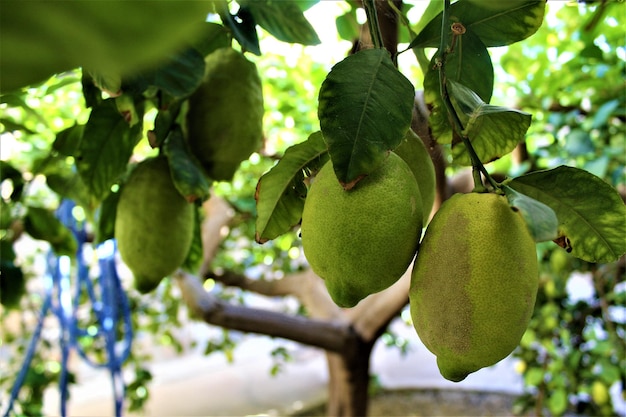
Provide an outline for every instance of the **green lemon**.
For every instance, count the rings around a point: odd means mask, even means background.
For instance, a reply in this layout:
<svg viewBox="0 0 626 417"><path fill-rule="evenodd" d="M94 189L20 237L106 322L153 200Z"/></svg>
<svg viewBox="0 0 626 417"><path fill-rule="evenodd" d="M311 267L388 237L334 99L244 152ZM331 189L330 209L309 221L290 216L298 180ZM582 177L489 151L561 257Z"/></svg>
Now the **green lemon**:
<svg viewBox="0 0 626 417"><path fill-rule="evenodd" d="M135 287L143 294L155 289L163 278L174 272L184 261L192 243L194 224L194 206L186 201L176 189L171 178L167 159L162 156L144 160L135 167L122 189L117 208L115 224L115 233L121 258L133 273L135 280Z"/></svg>
<svg viewBox="0 0 626 417"><path fill-rule="evenodd" d="M189 106L187 114L188 144L209 177L215 180L224 181L231 180L240 163L261 147L263 135L262 123L264 111L262 85L256 66L241 53L228 47L218 49L207 56L204 82L188 100Z"/></svg>
<svg viewBox="0 0 626 417"><path fill-rule="evenodd" d="M534 307L538 286L538 266L534 242L521 215L510 207L505 197L494 194L454 194L443 204L433 218L426 231L413 269L409 296L412 320L418 335L427 348L437 356L437 363L442 376L451 381L462 381L468 374L498 362L510 354L518 345L529 323Z"/></svg>
<svg viewBox="0 0 626 417"><path fill-rule="evenodd" d="M399 156L406 162L411 169L419 185L422 202L424 219L425 224L428 220L435 200L436 192L436 181L434 165L427 149L421 138L411 129L409 129L401 143L394 151Z"/></svg>
<svg viewBox="0 0 626 417"><path fill-rule="evenodd" d="M307 196L302 215L301 234L304 253L314 272L324 279L330 294L336 304L342 307L351 307L370 294L381 291L396 282L406 271L415 254L422 228L423 214L419 187L410 169L404 161L394 153L390 153L382 166L360 181L349 191L344 190L337 179L330 161L325 164L314 179Z"/></svg>

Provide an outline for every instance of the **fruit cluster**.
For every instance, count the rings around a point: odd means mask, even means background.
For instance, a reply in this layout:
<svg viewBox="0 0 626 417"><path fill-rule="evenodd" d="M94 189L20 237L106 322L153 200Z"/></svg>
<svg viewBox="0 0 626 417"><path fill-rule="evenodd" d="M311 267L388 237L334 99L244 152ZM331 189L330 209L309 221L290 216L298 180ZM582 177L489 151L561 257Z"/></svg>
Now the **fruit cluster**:
<svg viewBox="0 0 626 417"><path fill-rule="evenodd" d="M400 150L412 164L413 170L395 152L391 152L383 165L357 184L353 190L345 191L338 182L330 160L313 180L306 200L302 217L301 232L304 253L312 268L324 281L333 300L341 307L352 307L366 297L389 287L405 273L414 259L410 288L410 310L415 330L426 347L436 355L441 375L452 381L462 381L468 374L498 362L510 354L518 344L529 323L533 311L538 285L538 266L534 241L521 214L509 204L507 198L495 193L456 194L443 203L432 219L421 240L423 224L427 221L434 199L434 175L428 154L423 147L418 153Z"/></svg>

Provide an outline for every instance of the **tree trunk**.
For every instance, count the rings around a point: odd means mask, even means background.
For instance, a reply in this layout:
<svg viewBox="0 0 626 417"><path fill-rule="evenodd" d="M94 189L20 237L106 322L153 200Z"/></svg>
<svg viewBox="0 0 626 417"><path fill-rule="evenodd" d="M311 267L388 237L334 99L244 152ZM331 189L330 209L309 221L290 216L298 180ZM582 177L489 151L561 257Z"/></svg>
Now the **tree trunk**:
<svg viewBox="0 0 626 417"><path fill-rule="evenodd" d="M368 342L355 334L350 343L348 350L340 354L327 352L327 361L329 369L329 398L327 408L327 415L335 417L347 417L366 416L368 412L370 375L369 368L372 349L378 337Z"/></svg>

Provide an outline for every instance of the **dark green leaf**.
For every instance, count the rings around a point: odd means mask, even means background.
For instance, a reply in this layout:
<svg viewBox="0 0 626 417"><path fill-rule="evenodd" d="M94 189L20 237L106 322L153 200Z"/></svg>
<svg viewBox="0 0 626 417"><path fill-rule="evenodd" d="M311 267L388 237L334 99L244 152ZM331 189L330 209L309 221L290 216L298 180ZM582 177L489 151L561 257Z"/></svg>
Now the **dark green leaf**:
<svg viewBox="0 0 626 417"><path fill-rule="evenodd" d="M209 197L210 191L210 186L198 164L190 153L183 138L183 134L180 128L175 128L169 134L165 140L163 146L163 152L167 156L170 168L171 175L175 186L179 192L187 201L192 202L197 200L204 201Z"/></svg>
<svg viewBox="0 0 626 417"><path fill-rule="evenodd" d="M448 13L450 23L460 23L468 30L476 34L487 47L503 46L520 41L534 34L541 25L544 17L546 0L511 0L503 1L481 0L459 0L450 6ZM441 13L427 25L410 44L408 48L415 48L440 47L442 20L442 13ZM452 37L452 30L449 35Z"/></svg>
<svg viewBox="0 0 626 417"><path fill-rule="evenodd" d="M96 219L97 223L94 242L97 245L106 241L107 240L114 238L114 228L116 215L117 205L120 195L120 190L109 193L103 200L98 210Z"/></svg>
<svg viewBox="0 0 626 417"><path fill-rule="evenodd" d="M231 15L227 10L221 10L219 14L222 21L232 32L234 37L239 43L244 51L248 51L256 55L260 56L261 54L258 36L256 29L256 23L252 14L247 8L241 7L236 16Z"/></svg>
<svg viewBox="0 0 626 417"><path fill-rule="evenodd" d="M291 43L297 43L305 45L316 45L320 43L320 40L314 29L305 17L302 12L296 1L292 0L283 0L279 1L271 0L240 0L239 3L250 11L254 17L256 23L280 41Z"/></svg>
<svg viewBox="0 0 626 417"><path fill-rule="evenodd" d="M510 187L551 207L556 214L559 221L559 240L574 256L589 262L614 262L626 252L626 207L617 191L601 179L585 171L572 167L563 166L550 170L534 172L514 179L507 183Z"/></svg>
<svg viewBox="0 0 626 417"><path fill-rule="evenodd" d="M536 242L549 241L556 239L557 237L558 220L554 211L548 206L532 198L520 193L505 185L504 191L510 205L518 209L525 221L531 234Z"/></svg>
<svg viewBox="0 0 626 417"><path fill-rule="evenodd" d="M465 128L462 133L468 137L481 161L485 163L499 158L512 151L524 139L531 122L531 115L522 111L486 104L472 91L463 85L450 80L448 90L452 102ZM455 162L459 164L471 165L472 163L464 144L460 143L453 146L453 154Z"/></svg>
<svg viewBox="0 0 626 417"><path fill-rule="evenodd" d="M66 156L75 156L80 146L80 143L82 139L85 126L76 124L58 133L51 147L60 154Z"/></svg>
<svg viewBox="0 0 626 417"><path fill-rule="evenodd" d="M0 303L7 309L18 309L20 306L21 297L26 293L26 282L25 277L20 267L15 265L12 261L6 259L4 256L0 262Z"/></svg>
<svg viewBox="0 0 626 417"><path fill-rule="evenodd" d="M445 70L446 80L460 83L476 93L484 103L489 103L493 91L494 75L492 62L488 50L478 37L469 30L457 40L454 50L446 55ZM446 108L441 95L438 61L440 57L438 52L433 58L424 80L424 95L426 103L432 108L429 120L433 135L439 143L450 143L452 139L452 131Z"/></svg>
<svg viewBox="0 0 626 417"><path fill-rule="evenodd" d="M156 147L161 146L172 129L175 124L180 111L180 101L173 103L166 108L159 111L154 122L154 128L150 133L153 137L149 136L150 140L151 146Z"/></svg>
<svg viewBox="0 0 626 417"><path fill-rule="evenodd" d="M8 162L0 159L0 183L6 180L10 180L12 184L13 190L8 198L14 201L16 201L20 199L25 183L21 172Z"/></svg>
<svg viewBox="0 0 626 417"><path fill-rule="evenodd" d="M70 199L81 206L87 209L92 208L92 198L87 188L73 166L68 165L64 160L58 160L53 169L51 165L47 165L46 170L43 172L46 176L46 182L49 188L61 196Z"/></svg>
<svg viewBox="0 0 626 417"><path fill-rule="evenodd" d="M255 197L257 204L256 233L255 238L257 242L262 243L275 238L287 232L300 222L306 192L306 188L303 182L306 171L318 169L328 159L326 145L320 132L316 132L309 137L307 141L294 145L287 149L284 155L272 169L261 177L257 185Z"/></svg>
<svg viewBox="0 0 626 417"><path fill-rule="evenodd" d="M204 258L203 246L201 232L202 220L198 209L194 211L194 224L193 239L185 260L181 266L185 270L191 273L197 273Z"/></svg>
<svg viewBox="0 0 626 417"><path fill-rule="evenodd" d="M21 131L29 134L33 134L37 133L24 125L16 122L8 118L0 117L0 124L4 127L4 131L7 132Z"/></svg>
<svg viewBox="0 0 626 417"><path fill-rule="evenodd" d="M193 47L203 56L206 56L215 50L223 47L227 47L231 45L231 36L228 30L222 25L215 23L205 22L202 26L197 38L193 43Z"/></svg>
<svg viewBox="0 0 626 417"><path fill-rule="evenodd" d="M109 191L110 187L125 171L127 164L135 146L140 138L142 124L140 123L131 128L128 123L118 111L114 99L107 99L93 109L84 130L84 135L76 160L78 171L93 196L97 199L103 198Z"/></svg>
<svg viewBox="0 0 626 417"><path fill-rule="evenodd" d="M386 153L399 145L410 125L414 99L414 89L410 81L396 69L387 51L382 49L371 49L358 52L335 65L327 76L320 89L318 113L321 129L329 151L338 180L347 190L384 161Z"/></svg>
<svg viewBox="0 0 626 417"><path fill-rule="evenodd" d="M203 79L205 67L204 56L198 51L192 48L188 48L169 59L161 66L153 71L141 75L146 84L159 88L168 94L175 98L182 98L189 95L199 86Z"/></svg>
<svg viewBox="0 0 626 417"><path fill-rule="evenodd" d="M77 242L72 232L61 223L55 216L53 211L38 207L29 206L24 221L24 230L32 237L36 239L48 241L55 253L59 256L64 255L74 257L78 247Z"/></svg>
<svg viewBox="0 0 626 417"><path fill-rule="evenodd" d="M208 1L119 1L103 3L86 1L53 2L36 0L25 2L7 1L2 3L2 11L0 15L2 62L0 69L2 76L2 92L9 91L42 81L54 74L80 67L106 74L130 75L150 68L194 38L213 5Z"/></svg>

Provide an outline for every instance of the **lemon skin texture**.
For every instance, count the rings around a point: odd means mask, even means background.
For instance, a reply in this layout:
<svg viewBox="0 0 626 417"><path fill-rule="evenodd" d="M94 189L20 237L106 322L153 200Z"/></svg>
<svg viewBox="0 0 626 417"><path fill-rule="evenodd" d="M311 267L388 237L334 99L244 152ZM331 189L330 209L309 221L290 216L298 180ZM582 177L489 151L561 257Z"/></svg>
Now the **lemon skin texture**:
<svg viewBox="0 0 626 417"><path fill-rule="evenodd" d="M157 157L144 160L135 167L121 191L116 213L115 234L121 258L134 275L134 283L137 290L143 294L155 289L163 278L173 273L184 261L192 243L194 219L194 206L186 201L176 189L171 178L168 163L166 157Z"/></svg>
<svg viewBox="0 0 626 417"><path fill-rule="evenodd" d="M241 53L229 47L217 49L205 58L205 77L203 82L188 100L189 105L187 115L188 143L192 152L204 169L207 176L217 181L230 181L242 161L246 159L261 146L263 137L263 121L264 107L261 81L256 66Z"/></svg>
<svg viewBox="0 0 626 417"><path fill-rule="evenodd" d="M416 252L423 223L423 214L419 187L410 169L404 161L394 153L390 153L382 166L357 183L349 192L344 190L337 179L330 161L325 164L314 179L307 195L302 215L301 232L303 251L313 271L323 279L334 302L341 307L351 307L370 294L381 291L396 282L406 271Z"/></svg>
<svg viewBox="0 0 626 417"><path fill-rule="evenodd" d="M538 286L538 267L535 244L521 215L510 207L505 197L494 194L454 194L443 204L426 229L412 273L409 297L412 320L418 335L427 348L437 356L437 363L443 378L457 382L463 380L468 374L498 362L510 354L518 345L529 323L535 303Z"/></svg>

